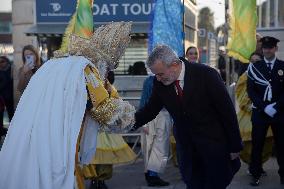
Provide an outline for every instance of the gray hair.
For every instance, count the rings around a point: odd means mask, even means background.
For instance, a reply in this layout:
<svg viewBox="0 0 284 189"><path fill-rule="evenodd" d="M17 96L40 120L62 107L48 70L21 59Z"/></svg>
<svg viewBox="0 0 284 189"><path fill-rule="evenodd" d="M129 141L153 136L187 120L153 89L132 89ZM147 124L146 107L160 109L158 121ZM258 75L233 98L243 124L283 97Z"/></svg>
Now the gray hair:
<svg viewBox="0 0 284 189"><path fill-rule="evenodd" d="M169 46L165 45L160 45L156 46L149 56L146 62L147 66L150 67L155 64L156 61L159 60L164 64L166 64L168 66L175 62L179 63L179 59L178 56Z"/></svg>

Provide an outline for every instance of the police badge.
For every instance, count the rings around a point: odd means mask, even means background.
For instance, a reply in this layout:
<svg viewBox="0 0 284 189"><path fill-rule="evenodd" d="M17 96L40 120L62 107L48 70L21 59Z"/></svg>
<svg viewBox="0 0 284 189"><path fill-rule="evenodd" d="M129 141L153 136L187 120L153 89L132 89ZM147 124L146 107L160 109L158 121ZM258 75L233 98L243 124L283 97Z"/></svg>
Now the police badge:
<svg viewBox="0 0 284 189"><path fill-rule="evenodd" d="M279 69L281 70L278 70L278 74L279 76L283 76L283 70Z"/></svg>

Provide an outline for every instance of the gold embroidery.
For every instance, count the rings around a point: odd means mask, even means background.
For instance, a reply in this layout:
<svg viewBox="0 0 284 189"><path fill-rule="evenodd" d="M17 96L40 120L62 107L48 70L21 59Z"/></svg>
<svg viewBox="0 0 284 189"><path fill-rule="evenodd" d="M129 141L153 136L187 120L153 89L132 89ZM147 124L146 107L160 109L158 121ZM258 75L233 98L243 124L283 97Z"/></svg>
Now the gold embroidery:
<svg viewBox="0 0 284 189"><path fill-rule="evenodd" d="M93 118L101 124L103 125L107 123L112 117L116 109L118 108L117 105L112 102L113 99L112 98L108 98L97 107L97 108L95 107L91 109L90 113Z"/></svg>

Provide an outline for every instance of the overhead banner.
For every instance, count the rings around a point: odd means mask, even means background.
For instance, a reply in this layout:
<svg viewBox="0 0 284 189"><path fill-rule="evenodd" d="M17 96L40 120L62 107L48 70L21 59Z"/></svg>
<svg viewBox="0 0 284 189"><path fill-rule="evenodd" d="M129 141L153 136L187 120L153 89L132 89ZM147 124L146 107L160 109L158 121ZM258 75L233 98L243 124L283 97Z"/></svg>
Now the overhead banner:
<svg viewBox="0 0 284 189"><path fill-rule="evenodd" d="M122 21L145 22L150 22L150 15L154 5L153 0L142 0L144 1L138 0L94 0L93 10L94 22L101 22ZM75 0L36 0L36 23L68 23L76 9L76 5L77 1Z"/></svg>

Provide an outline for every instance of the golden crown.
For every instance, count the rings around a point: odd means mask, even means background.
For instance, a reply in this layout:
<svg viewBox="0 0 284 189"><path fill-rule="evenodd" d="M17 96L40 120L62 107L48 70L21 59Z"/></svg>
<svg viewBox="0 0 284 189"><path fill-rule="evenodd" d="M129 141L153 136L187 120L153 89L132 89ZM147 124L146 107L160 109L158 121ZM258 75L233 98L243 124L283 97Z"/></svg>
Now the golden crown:
<svg viewBox="0 0 284 189"><path fill-rule="evenodd" d="M70 40L68 46L68 54L71 55L84 56L89 59L94 63L101 61L106 61L110 65L114 67L117 66L118 62L120 58L123 54L129 43L131 38L130 36L131 26L131 22L112 22L112 23L102 26L95 30L92 36L88 39L80 37L74 34L70 34ZM63 55L59 52L55 52L55 57L59 57Z"/></svg>

